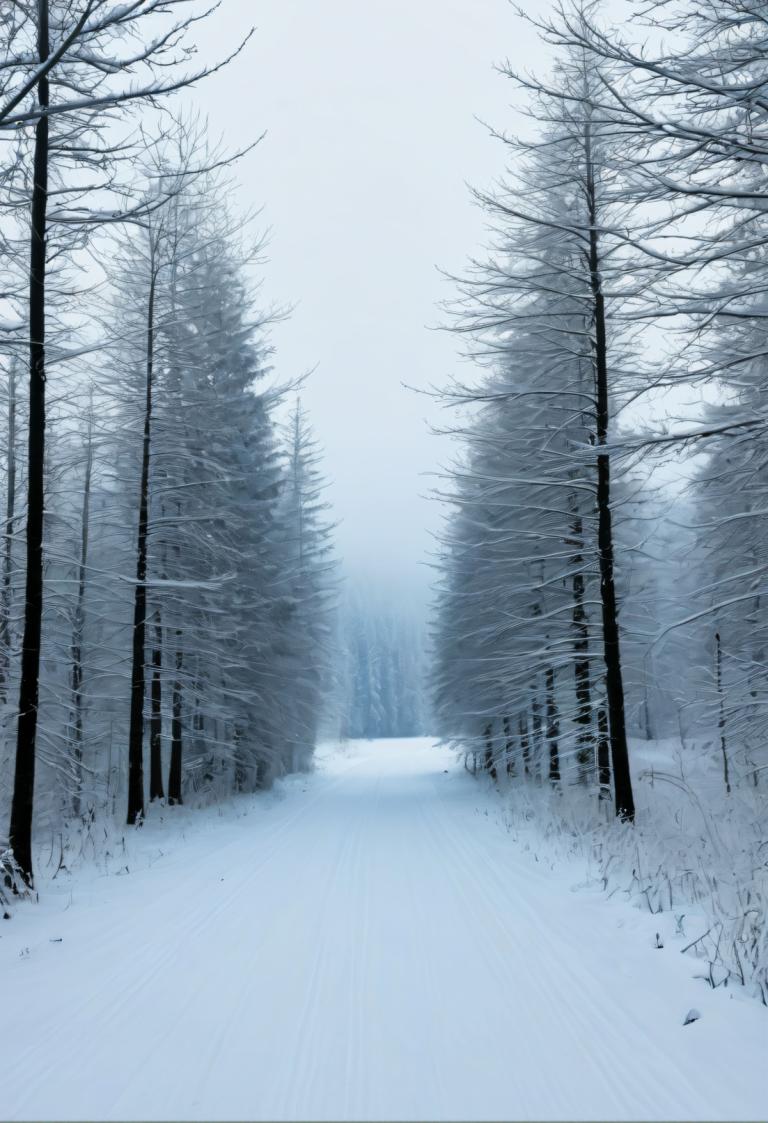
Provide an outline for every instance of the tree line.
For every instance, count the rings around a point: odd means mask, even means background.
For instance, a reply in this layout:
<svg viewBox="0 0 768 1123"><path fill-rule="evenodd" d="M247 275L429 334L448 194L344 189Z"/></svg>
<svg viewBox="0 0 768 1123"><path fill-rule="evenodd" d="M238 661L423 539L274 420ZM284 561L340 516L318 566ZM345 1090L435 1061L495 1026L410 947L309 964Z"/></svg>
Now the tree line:
<svg viewBox="0 0 768 1123"><path fill-rule="evenodd" d="M367 739L426 736L430 733L426 677L426 639L418 610L403 593L384 595L365 584L352 585L348 582L339 604L336 681L330 717L334 724L329 733L342 739Z"/></svg>
<svg viewBox="0 0 768 1123"><path fill-rule="evenodd" d="M636 812L628 735L649 739L698 733L704 740L723 793L760 788L766 757L765 491L768 436L765 293L768 282L766 190L768 34L761 5L731 0L704 5L681 2L637 7L626 25L610 26L599 4L563 4L548 18L530 20L555 61L547 79L501 68L518 93L519 124L514 134L496 133L508 156L508 173L495 190L474 192L488 219L490 248L459 277L451 314L479 376L449 386L441 397L455 411L458 452L436 491L449 508L439 546L433 682L438 731L465 751L471 766L565 791L584 787L630 823Z"/></svg>
<svg viewBox="0 0 768 1123"><path fill-rule="evenodd" d="M328 682L334 579L331 533L318 450L295 387L274 382L268 329L277 312L263 309L256 279L262 244L252 233L252 218L232 209L233 169L246 150L228 153L210 142L199 120L173 112L172 96L211 76L245 45L210 67L194 68L195 39L210 16L188 0L16 0L0 13L3 44L0 60L0 244L3 266L0 360L3 380L3 543L0 564L1 813L9 828L3 862L7 885L33 884L33 826L86 837L105 814L141 824L150 802L213 801L268 785L274 776L308 766Z"/></svg>

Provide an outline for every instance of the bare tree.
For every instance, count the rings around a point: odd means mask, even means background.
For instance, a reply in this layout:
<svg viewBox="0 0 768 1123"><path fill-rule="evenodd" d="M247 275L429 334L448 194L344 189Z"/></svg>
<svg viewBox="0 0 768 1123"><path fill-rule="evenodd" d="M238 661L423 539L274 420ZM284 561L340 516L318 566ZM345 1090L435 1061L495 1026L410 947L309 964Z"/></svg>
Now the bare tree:
<svg viewBox="0 0 768 1123"><path fill-rule="evenodd" d="M89 556L90 523L94 449L93 429L94 425L92 393L87 418L85 442L85 456L80 533L80 547L77 571L77 588L72 629L71 654L71 707L69 723L75 771L75 788L73 800L73 813L76 818L80 816L82 808L82 773L84 730L84 670L83 647L86 618L86 593Z"/></svg>
<svg viewBox="0 0 768 1123"><path fill-rule="evenodd" d="M552 86L510 74L533 100L528 112L537 121L538 135L531 140L502 137L510 152L514 177L495 194L476 193L498 235L490 261L477 263L461 285L458 328L474 340L473 355L493 369L480 388L455 387L445 396L456 404L478 403L478 419L466 432L471 454L456 476L461 519L449 540L447 564L457 591L446 588L441 610L445 664L438 693L456 717L457 679L469 714L502 713L529 696L534 746L541 750L543 712L553 731L566 715L583 775L594 772L598 731L594 707L605 695L617 816L632 821L634 809L627 740L615 570L615 538L611 481L613 412L638 386L627 374L618 320L632 290L627 227L621 159L613 125L600 106L601 78L582 49L563 53ZM565 666L572 672L567 700L559 717L550 699ZM550 776L556 779L560 768L553 748ZM585 607L598 601L600 623ZM604 670L602 683L597 671L599 649Z"/></svg>
<svg viewBox="0 0 768 1123"><path fill-rule="evenodd" d="M73 20L69 0L30 0L17 6L22 14L10 46L14 49L22 35L35 35L36 66L15 85L13 76L0 128L7 129L34 127L29 238L29 413L25 607L14 788L9 836L11 850L26 880L32 884L32 836L43 598L43 537L46 406L46 286L52 227L81 239L98 224L126 219L126 208L113 204L108 213L89 203L90 187L80 188L76 176L67 192L66 171L73 168L101 173L103 189L114 198L116 186L114 167L129 156L123 141L102 138L101 128L117 107L152 106L161 96L189 85L219 67L191 73L178 73L191 51L183 40L199 17L187 0L153 0L120 4L105 0L94 0ZM49 215L49 177L56 174L56 208ZM137 808L140 775L133 759L133 798ZM166 21L163 31L155 37L148 33L148 23ZM34 105L23 109L23 98L34 90ZM4 73L18 72L15 55ZM175 15L183 4L188 14L180 18ZM141 209L127 208L135 221ZM56 121L55 143L51 144L51 128ZM85 189L84 205L74 206Z"/></svg>

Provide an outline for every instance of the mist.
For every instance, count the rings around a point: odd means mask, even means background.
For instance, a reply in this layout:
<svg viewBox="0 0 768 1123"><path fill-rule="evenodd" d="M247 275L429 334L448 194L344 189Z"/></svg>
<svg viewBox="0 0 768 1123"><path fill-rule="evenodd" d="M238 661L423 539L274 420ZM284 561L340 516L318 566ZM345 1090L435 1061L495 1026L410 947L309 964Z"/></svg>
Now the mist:
<svg viewBox="0 0 768 1123"><path fill-rule="evenodd" d="M440 328L448 319L438 305L453 295L454 285L440 272L458 273L485 238L482 216L471 200L467 181L484 187L504 171L504 151L482 122L509 127L509 83L493 69L508 53L518 65L547 60L534 34L503 0L429 2L335 0L322 6L307 0L268 0L257 5L229 0L206 35L206 58L222 55L254 21L257 33L243 56L194 93L194 100L209 117L213 134L224 132L230 144L267 132L261 144L238 168L242 204L262 207L263 224L270 232L263 287L275 304L294 308L291 317L273 330L278 376L288 378L312 371L302 394L324 452L330 498L338 521L337 544L348 572L399 589L411 585L422 598L430 576L425 564L440 517L439 505L428 497L441 464L451 456L449 442L429 433L449 420L426 393L462 369L461 342Z"/></svg>

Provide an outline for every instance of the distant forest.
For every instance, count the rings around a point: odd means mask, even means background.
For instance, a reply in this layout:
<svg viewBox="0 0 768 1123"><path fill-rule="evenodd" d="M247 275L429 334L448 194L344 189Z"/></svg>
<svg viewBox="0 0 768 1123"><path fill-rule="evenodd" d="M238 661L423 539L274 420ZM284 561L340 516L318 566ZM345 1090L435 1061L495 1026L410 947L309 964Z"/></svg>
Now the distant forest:
<svg viewBox="0 0 768 1123"><path fill-rule="evenodd" d="M338 703L331 708L336 726L330 733L341 738L381 738L427 734L429 722L425 680L425 628L423 622L406 607L390 601L377 600L356 589L347 592L339 612L340 656L337 686Z"/></svg>

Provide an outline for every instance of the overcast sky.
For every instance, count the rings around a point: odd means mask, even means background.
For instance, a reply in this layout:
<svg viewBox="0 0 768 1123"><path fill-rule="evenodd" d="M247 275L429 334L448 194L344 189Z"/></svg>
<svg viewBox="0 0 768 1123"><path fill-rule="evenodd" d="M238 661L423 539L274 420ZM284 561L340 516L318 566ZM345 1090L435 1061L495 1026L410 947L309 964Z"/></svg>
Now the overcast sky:
<svg viewBox="0 0 768 1123"><path fill-rule="evenodd" d="M429 475L449 453L445 444L429 434L425 419L439 415L431 401L402 387L442 384L462 365L456 338L431 328L442 320L436 305L453 291L437 270L458 271L483 242L483 219L468 197L467 182L486 187L504 170L504 148L490 137L477 117L504 129L512 123L513 86L493 69L507 55L517 67L533 66L544 57L534 35L505 0L226 0L204 30L205 58L222 54L254 22L258 32L242 58L200 87L194 95L216 134L223 132L233 147L267 129L267 137L240 168L243 203L263 206L263 222L272 232L265 269L265 299L296 306L289 322L274 329L278 371L283 378L317 367L303 396L322 445L339 527L338 547L349 569L416 585L437 519L436 505L424 497L432 485Z"/></svg>

